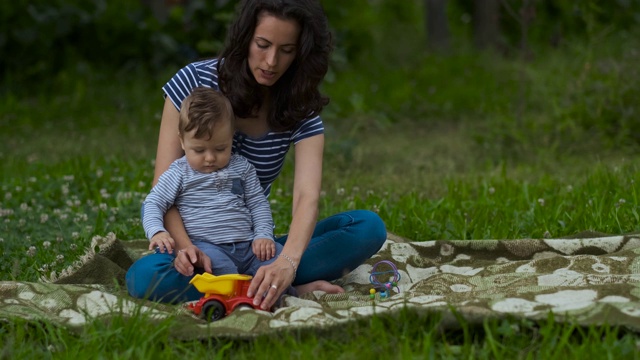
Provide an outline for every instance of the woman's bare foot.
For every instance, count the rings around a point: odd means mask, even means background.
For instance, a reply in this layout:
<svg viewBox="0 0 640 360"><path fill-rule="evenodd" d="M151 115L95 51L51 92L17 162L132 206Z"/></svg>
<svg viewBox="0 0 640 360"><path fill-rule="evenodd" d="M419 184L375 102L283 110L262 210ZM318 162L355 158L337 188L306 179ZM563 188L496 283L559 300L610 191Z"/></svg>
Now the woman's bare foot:
<svg viewBox="0 0 640 360"><path fill-rule="evenodd" d="M331 284L330 282L322 280L317 280L319 281L314 281L309 283L300 285L295 287L296 291L297 291L298 295L301 295L315 291L321 291L325 292L329 294L333 294L344 293L344 289L337 285Z"/></svg>

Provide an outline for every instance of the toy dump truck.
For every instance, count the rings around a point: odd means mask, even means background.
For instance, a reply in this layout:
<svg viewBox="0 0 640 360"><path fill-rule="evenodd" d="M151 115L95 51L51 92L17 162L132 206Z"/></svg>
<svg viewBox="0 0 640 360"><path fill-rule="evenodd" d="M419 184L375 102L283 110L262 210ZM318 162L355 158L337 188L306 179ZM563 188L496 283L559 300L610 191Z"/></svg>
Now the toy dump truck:
<svg viewBox="0 0 640 360"><path fill-rule="evenodd" d="M186 306L195 313L194 314L208 321L216 321L228 315L236 309L242 307L259 308L253 305L253 298L248 297L247 293L252 276L248 275L230 274L217 276L207 273L195 275L191 280L190 284L194 285L198 291L202 292L204 295L200 300L194 303L190 303Z"/></svg>

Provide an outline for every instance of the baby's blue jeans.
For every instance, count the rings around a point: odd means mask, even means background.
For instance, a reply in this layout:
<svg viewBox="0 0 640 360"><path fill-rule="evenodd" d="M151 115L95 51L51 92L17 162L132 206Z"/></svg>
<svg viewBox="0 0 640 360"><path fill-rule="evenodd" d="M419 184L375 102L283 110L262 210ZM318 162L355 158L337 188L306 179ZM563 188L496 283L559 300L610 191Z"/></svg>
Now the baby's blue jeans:
<svg viewBox="0 0 640 360"><path fill-rule="evenodd" d="M383 222L376 213L365 210L354 210L331 216L318 222L309 245L303 255L293 285L299 285L318 280L335 280L352 271L381 248L387 236L386 229ZM191 277L178 273L173 266L174 254L153 253L137 260L129 269L126 275L126 283L129 294L134 297L173 303L196 300L203 295L189 283ZM288 235L275 239L278 243L285 244ZM204 269L195 269L202 274Z"/></svg>

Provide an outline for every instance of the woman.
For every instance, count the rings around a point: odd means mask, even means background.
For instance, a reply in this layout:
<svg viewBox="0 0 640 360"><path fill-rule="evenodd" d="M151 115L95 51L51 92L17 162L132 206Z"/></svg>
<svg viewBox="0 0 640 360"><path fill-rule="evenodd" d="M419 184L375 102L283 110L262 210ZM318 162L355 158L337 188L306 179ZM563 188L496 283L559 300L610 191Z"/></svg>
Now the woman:
<svg viewBox="0 0 640 360"><path fill-rule="evenodd" d="M180 104L193 88L203 86L218 89L229 98L237 118L232 152L245 156L255 167L266 196L271 191L271 185L280 172L290 145L294 144L295 164L292 215L289 234L275 240L284 245L282 253L274 262L258 269L248 293L262 309L269 309L289 285L294 284L299 294L317 290L333 293L343 292L341 288L328 282L343 276L379 250L386 238L386 230L382 221L374 212L358 210L335 215L316 223L320 196L324 139L322 122L319 115L329 99L321 95L318 88L327 71L331 44L326 17L318 0L245 0L240 4L238 17L230 28L225 48L218 58L192 63L181 70L164 86L165 102L160 129L155 168L154 184L172 162L183 155L177 132ZM196 271L211 272L210 260L188 239L178 211L172 208L165 217L165 227L169 230L173 243L135 262L127 273L127 287L132 296L174 302L198 299L203 295L187 283Z"/></svg>

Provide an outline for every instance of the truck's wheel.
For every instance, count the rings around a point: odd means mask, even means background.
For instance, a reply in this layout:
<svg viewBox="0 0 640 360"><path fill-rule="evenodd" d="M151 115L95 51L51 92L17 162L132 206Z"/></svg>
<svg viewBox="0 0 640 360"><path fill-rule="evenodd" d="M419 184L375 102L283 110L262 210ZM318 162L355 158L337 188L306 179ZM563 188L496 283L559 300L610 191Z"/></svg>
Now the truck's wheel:
<svg viewBox="0 0 640 360"><path fill-rule="evenodd" d="M202 310L202 315L205 320L210 321L215 321L220 319L224 317L226 313L225 307L220 301L214 300L210 300L203 305Z"/></svg>

